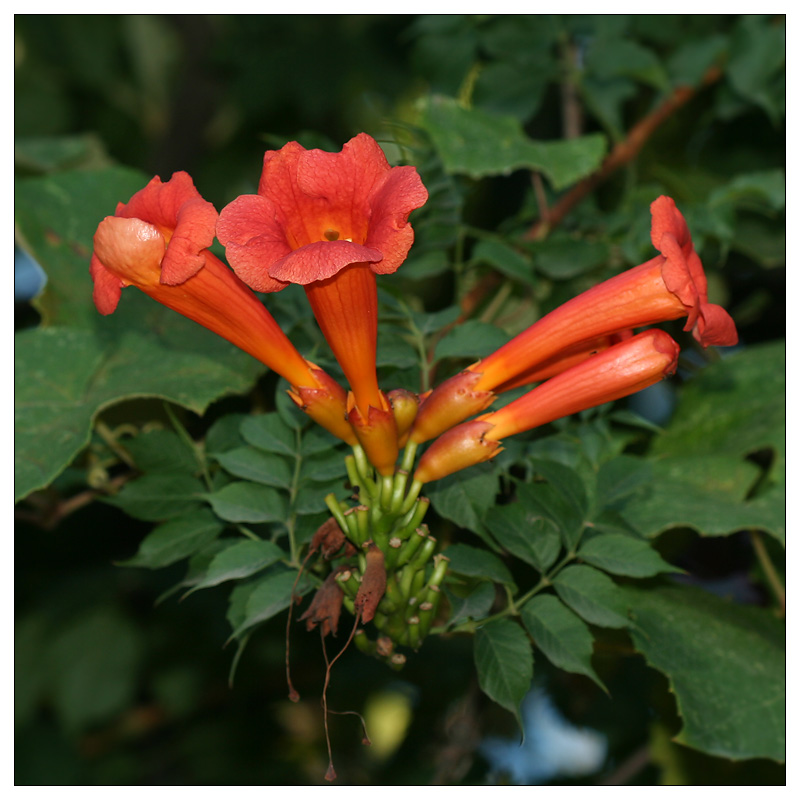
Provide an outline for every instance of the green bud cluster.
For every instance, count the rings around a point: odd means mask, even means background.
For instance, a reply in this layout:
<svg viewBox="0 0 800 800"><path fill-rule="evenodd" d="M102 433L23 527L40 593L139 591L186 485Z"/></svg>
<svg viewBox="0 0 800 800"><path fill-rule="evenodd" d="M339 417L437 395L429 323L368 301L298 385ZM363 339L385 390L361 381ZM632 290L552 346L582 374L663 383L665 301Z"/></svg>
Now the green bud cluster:
<svg viewBox="0 0 800 800"><path fill-rule="evenodd" d="M337 500L333 494L326 496L326 504L347 539L356 549L343 563L348 567L339 573L336 580L343 592L343 604L352 614L366 566L366 552L372 544L383 552L386 575L386 589L372 621L380 634L376 640L371 640L364 629L358 629L354 642L361 649L399 669L406 659L396 648L400 645L418 649L429 631L437 611L441 594L440 588L446 575L448 559L437 552L437 542L423 522L430 503L427 498L418 496L422 484L407 481L416 448L411 444L404 454L402 466L390 477L377 475L358 446L354 447L354 454L345 458L350 482L355 491L353 504Z"/></svg>

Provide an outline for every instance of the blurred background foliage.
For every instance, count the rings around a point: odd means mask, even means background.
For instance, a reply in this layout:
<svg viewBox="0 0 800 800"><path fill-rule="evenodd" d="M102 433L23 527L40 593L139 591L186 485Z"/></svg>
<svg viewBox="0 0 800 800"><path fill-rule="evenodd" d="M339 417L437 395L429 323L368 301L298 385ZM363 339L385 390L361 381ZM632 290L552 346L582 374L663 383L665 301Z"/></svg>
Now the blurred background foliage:
<svg viewBox="0 0 800 800"><path fill-rule="evenodd" d="M42 253L56 235L37 222L36 209L49 202L53 230L81 238L151 175L186 170L217 209L257 186L263 151L291 140L335 150L362 129L379 138L391 160L417 164L432 198L413 219L418 240L406 265L381 287L385 292L379 359L383 385L426 389L586 287L650 256L648 204L660 193L671 194L685 214L709 275L711 299L731 310L746 348L785 337L785 19L772 16L281 15L249 16L217 15L15 16L15 159L19 244ZM16 781L20 784L304 784L321 782L327 762L317 695L325 672L316 636L292 635L294 680L304 698L295 706L285 699L283 615L260 627L240 661L233 690L227 684L233 653L223 588L153 603L185 576L179 564L152 571L114 565L132 557L152 525L95 498L110 478L103 472L110 428L170 423L172 413L197 437L226 414L274 408L276 380L238 362L219 351L204 385L153 390L199 413L220 396L203 418L150 399L112 403L134 392L119 384L82 410L62 463L24 480L16 535ZM364 749L355 716L331 717L336 767L343 783L404 784L493 782L755 784L784 783L782 766L762 758L728 761L670 741L681 726L666 679L633 653L624 635L611 632L596 647L594 664L610 696L584 676L559 671L537 657L536 679L571 724L603 733L608 753L586 774L565 770L518 771L479 746L486 736L515 737L513 718L478 691L469 637L430 638L399 675L353 650L337 664L328 698L332 709L363 711L376 744ZM724 529L702 538L693 527L676 526L658 539L659 551L719 593L763 607L774 603L746 532ZM89 317L88 253L74 249L54 256L49 288L33 302L15 303L16 327L23 332ZM306 313L287 291L285 303L270 306L302 351L320 344ZM81 174L114 165L139 171L114 174L103 196L82 193ZM41 339L16 366L29 374L64 356ZM772 518L760 543L780 566L782 527ZM65 470L96 410L107 405L87 451ZM758 463L764 475L773 474L780 443ZM458 527L459 515L440 500L436 510ZM85 282L67 279L86 262ZM130 306L129 321L146 306Z"/></svg>

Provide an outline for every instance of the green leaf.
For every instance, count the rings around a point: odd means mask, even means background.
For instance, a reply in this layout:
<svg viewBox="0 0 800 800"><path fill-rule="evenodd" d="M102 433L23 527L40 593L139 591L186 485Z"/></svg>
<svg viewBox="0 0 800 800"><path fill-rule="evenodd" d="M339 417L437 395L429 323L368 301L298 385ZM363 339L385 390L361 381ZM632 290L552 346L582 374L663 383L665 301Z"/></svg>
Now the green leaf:
<svg viewBox="0 0 800 800"><path fill-rule="evenodd" d="M331 481L304 483L299 487L291 509L299 515L315 514L327 511L328 507L325 502L325 497L332 491L340 501L352 493L345 486L345 481L342 477Z"/></svg>
<svg viewBox="0 0 800 800"><path fill-rule="evenodd" d="M499 705L512 712L521 728L521 719L519 709L522 700L529 689L533 675L533 655L530 642L520 626L507 620L497 620L480 627L475 635L474 654L480 688L484 693Z"/></svg>
<svg viewBox="0 0 800 800"><path fill-rule="evenodd" d="M571 238L564 235L553 237L535 245L534 250L536 269L554 280L568 280L608 263L609 257L609 246L602 242L594 242Z"/></svg>
<svg viewBox="0 0 800 800"><path fill-rule="evenodd" d="M113 213L118 201L126 200L148 180L137 173L115 168L60 173L18 182L15 193L17 227L27 249L48 274L48 285L36 302L43 316L41 328L23 330L15 335L15 496L17 500L50 483L89 441L92 421L98 412L125 398L159 397L181 405L199 414L221 395L247 390L264 366L218 336L168 310L136 290L127 288L115 313L103 318L94 308L88 268L94 231L103 217Z"/></svg>
<svg viewBox="0 0 800 800"><path fill-rule="evenodd" d="M554 484L550 483L536 483L532 484L519 485L517 489L519 501L529 511L550 520L557 528L565 546L569 549L573 548L579 539L585 526L585 516L581 509ZM554 462L548 463L559 468L559 474L565 475L572 471ZM555 475L555 469L548 469L551 475Z"/></svg>
<svg viewBox="0 0 800 800"><path fill-rule="evenodd" d="M421 124L427 130L440 154L446 170L451 173L464 173L476 179L489 175L507 175L518 169L526 168L544 173L558 191L576 182L598 168L605 153L606 145L603 135L593 134L569 140L538 142L530 139L524 134L520 121L512 116L493 114L477 109L465 109L454 99L437 95L430 98L424 103Z"/></svg>
<svg viewBox="0 0 800 800"><path fill-rule="evenodd" d="M106 721L130 706L136 694L137 679L142 646L140 634L128 619L111 609L97 608L62 625L44 654L50 670L54 709L60 721L68 730L79 731L91 725Z"/></svg>
<svg viewBox="0 0 800 800"><path fill-rule="evenodd" d="M503 242L490 239L483 239L476 244L471 259L472 263L487 263L508 277L530 286L536 283L535 275L532 261L529 255L525 254Z"/></svg>
<svg viewBox="0 0 800 800"><path fill-rule="evenodd" d="M311 428L302 435L300 454L305 458L327 452L334 449L341 444L340 440L320 427L316 426Z"/></svg>
<svg viewBox="0 0 800 800"><path fill-rule="evenodd" d="M592 666L591 659L593 652L593 637L587 625L557 598L550 594L541 594L534 597L519 610L523 624L533 638L534 642L554 665L569 672L586 675L605 691L607 691Z"/></svg>
<svg viewBox="0 0 800 800"><path fill-rule="evenodd" d="M173 518L195 510L202 504L205 490L203 484L192 476L179 473L171 474L150 473L142 476L125 484L118 494L104 500L110 504L116 506L135 518L148 521L158 521Z"/></svg>
<svg viewBox="0 0 800 800"><path fill-rule="evenodd" d="M145 174L126 168L112 167L99 170L79 170L59 172L42 177L21 179L15 182L15 220L28 252L41 264L48 276L47 290L34 301L46 326L61 325L89 330L99 320L91 298L92 282L88 275L88 266L93 247L93 234L104 217L113 214L119 201L126 201L137 191L144 187L149 179Z"/></svg>
<svg viewBox="0 0 800 800"><path fill-rule="evenodd" d="M120 566L133 567L145 567L153 569L164 567L190 556L205 547L216 539L225 527L208 509L201 509L176 518L157 526L140 544L137 554L130 559L119 563Z"/></svg>
<svg viewBox="0 0 800 800"><path fill-rule="evenodd" d="M765 531L785 543L785 398L786 354L784 341L744 348L707 367L683 388L678 406L668 428L654 439L651 451L655 478L652 484L624 508L622 515L647 536L678 524L691 526L706 535L723 535L749 527ZM765 472L745 457L755 453L771 452L773 456Z"/></svg>
<svg viewBox="0 0 800 800"><path fill-rule="evenodd" d="M195 453L173 430L153 430L142 433L135 437L121 442L124 447L131 455L137 468L144 473L158 472L164 473L175 472L184 472L192 474L198 471L199 466Z"/></svg>
<svg viewBox="0 0 800 800"><path fill-rule="evenodd" d="M604 464L598 474L597 479L597 497L598 503L602 508L617 507L620 502L626 499L653 480L653 470L650 462L646 459L628 455L622 455L614 458Z"/></svg>
<svg viewBox="0 0 800 800"><path fill-rule="evenodd" d="M116 342L111 341L114 332L102 328L99 332L62 328L40 328L21 331L15 335L15 498L19 499L51 482L89 441L92 421L98 412L122 399L151 396L161 397L201 414L212 400L231 391L244 391L260 368L255 361L221 339L174 314L171 320L155 309L147 308L140 311L140 331L132 331ZM192 326L193 343L185 351L173 334L185 326ZM145 302L157 306L148 297L123 297L128 306ZM158 336L147 331L153 323L163 329ZM113 327L117 321L107 318L97 325Z"/></svg>
<svg viewBox="0 0 800 800"><path fill-rule="evenodd" d="M448 626L452 626L469 619L478 621L486 617L490 612L495 600L496 592L493 583L485 581L481 581L470 591L465 596L461 596L452 591L450 587L444 588L451 606L451 615L448 621Z"/></svg>
<svg viewBox="0 0 800 800"><path fill-rule="evenodd" d="M481 578L504 584L515 590L516 586L510 573L501 560L494 554L484 549L472 547L464 544L453 544L446 548L444 553L450 560L448 568L450 572L468 576Z"/></svg>
<svg viewBox="0 0 800 800"><path fill-rule="evenodd" d="M329 481L346 476L345 452L331 448L326 453L317 453L310 457L304 459L301 468L301 480Z"/></svg>
<svg viewBox="0 0 800 800"><path fill-rule="evenodd" d="M283 496L274 488L245 481L237 481L224 486L219 490L205 496L216 514L221 518L230 522L260 523L267 522L285 522L287 518L286 502Z"/></svg>
<svg viewBox="0 0 800 800"><path fill-rule="evenodd" d="M630 77L659 89L667 88L668 83L665 71L654 51L633 40L612 35L593 37L586 58L586 69L601 81L617 77Z"/></svg>
<svg viewBox="0 0 800 800"><path fill-rule="evenodd" d="M667 676L684 724L675 741L714 755L729 759L768 758L778 761L785 760L785 627L766 610L734 604L692 587L665 584L660 586L644 588L629 586L620 589L637 626L630 631L636 649L643 654L649 664Z"/></svg>
<svg viewBox="0 0 800 800"><path fill-rule="evenodd" d="M292 596L303 596L313 588L313 584L304 574L298 582L298 572L277 566L237 595L237 613L229 612L229 619L238 621L238 625L234 627L232 637L239 638L250 628L269 619L289 607Z"/></svg>
<svg viewBox="0 0 800 800"><path fill-rule="evenodd" d="M603 627L615 628L628 627L631 621L626 617L624 601L618 586L605 574L589 566L575 565L567 567L558 574L553 581L553 585L560 599L576 612L580 616L589 623Z"/></svg>
<svg viewBox="0 0 800 800"><path fill-rule="evenodd" d="M243 446L221 453L216 457L222 467L229 473L234 476L269 486L288 489L292 483L292 471L283 457L253 447Z"/></svg>
<svg viewBox="0 0 800 800"><path fill-rule="evenodd" d="M712 192L708 201L711 206L721 205L729 203L766 212L781 211L785 208L786 192L786 182L784 170L776 169L739 174L728 183Z"/></svg>
<svg viewBox="0 0 800 800"><path fill-rule="evenodd" d="M277 412L273 412L258 416L248 416L241 424L241 434L247 443L267 452L294 456L296 452L296 443L295 432L285 424Z"/></svg>
<svg viewBox="0 0 800 800"><path fill-rule="evenodd" d="M488 355L508 341L508 336L494 325L476 320L469 320L453 328L446 333L436 345L435 356L437 360L448 358L462 358L479 359Z"/></svg>
<svg viewBox="0 0 800 800"><path fill-rule="evenodd" d="M711 66L724 55L728 47L728 38L720 34L687 41L680 44L669 58L667 66L673 86L696 86Z"/></svg>
<svg viewBox="0 0 800 800"><path fill-rule="evenodd" d="M487 528L500 545L513 555L531 565L542 573L554 564L561 549L561 538L557 527L549 518L543 517L538 510L529 508L521 501L507 505L495 507L488 511L485 520Z"/></svg>
<svg viewBox="0 0 800 800"><path fill-rule="evenodd" d="M660 573L682 571L663 560L647 541L620 534L610 533L594 536L583 543L578 552L578 557L589 564L616 575L642 578L655 576Z"/></svg>
<svg viewBox="0 0 800 800"><path fill-rule="evenodd" d="M762 526L744 503L748 491L760 473L756 464L719 455L694 455L664 458L652 461L653 480L627 501L621 509L622 516L644 536L653 537L673 527L691 527L704 535L715 536L726 535L749 525Z"/></svg>
<svg viewBox="0 0 800 800"><path fill-rule="evenodd" d="M248 415L237 413L223 416L214 422L209 429L205 438L205 450L208 455L217 455L245 444L240 432L241 424Z"/></svg>
<svg viewBox="0 0 800 800"><path fill-rule="evenodd" d="M206 573L200 582L194 585L189 593L214 586L226 581L243 579L260 571L270 565L288 557L277 545L270 541L259 541L247 540L234 542L216 554L208 565Z"/></svg>
<svg viewBox="0 0 800 800"><path fill-rule="evenodd" d="M483 520L486 513L494 504L499 488L499 477L490 469L478 467L465 477L462 473L450 476L434 483L430 488L426 488L426 493L438 514L463 528L471 530L485 538Z"/></svg>

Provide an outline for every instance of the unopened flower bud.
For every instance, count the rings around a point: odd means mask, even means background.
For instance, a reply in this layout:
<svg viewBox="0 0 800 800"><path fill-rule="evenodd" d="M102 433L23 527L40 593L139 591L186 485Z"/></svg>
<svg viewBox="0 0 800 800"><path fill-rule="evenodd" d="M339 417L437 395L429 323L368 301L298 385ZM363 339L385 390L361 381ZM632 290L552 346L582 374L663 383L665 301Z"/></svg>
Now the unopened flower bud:
<svg viewBox="0 0 800 800"><path fill-rule="evenodd" d="M480 380L481 374L477 372L464 371L445 381L433 391L421 405L409 439L418 445L437 436L466 418L482 411L491 403L495 396L492 391L476 391L475 387Z"/></svg>

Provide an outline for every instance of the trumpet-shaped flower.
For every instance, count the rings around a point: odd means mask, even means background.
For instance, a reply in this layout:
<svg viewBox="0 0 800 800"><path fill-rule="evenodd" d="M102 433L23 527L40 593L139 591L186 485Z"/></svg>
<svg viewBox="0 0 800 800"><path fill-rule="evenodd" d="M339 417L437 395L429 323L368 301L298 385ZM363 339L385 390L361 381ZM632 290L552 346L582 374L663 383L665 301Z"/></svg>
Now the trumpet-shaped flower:
<svg viewBox="0 0 800 800"><path fill-rule="evenodd" d="M675 371L679 350L677 344L663 331L654 328L616 345L551 378L503 408L452 428L437 438L421 458L413 479L422 483L438 479L464 468L490 459L502 450L500 442L507 437L545 424L585 409L630 395L655 383Z"/></svg>
<svg viewBox="0 0 800 800"><path fill-rule="evenodd" d="M595 286L555 309L486 358L469 367L467 371L481 376L470 388L473 394L502 391L551 374L550 367L581 350L591 354L597 342L625 331L687 316L686 327L703 346L736 344L738 339L734 323L724 309L708 302L707 285L701 262L695 251L684 219L671 198L662 196L651 204L651 240L662 253L643 264ZM412 440L421 443L475 413L473 397L455 396L448 382L437 388L421 408L411 435ZM448 408L448 415L435 422L428 419L437 406L432 402L440 391L449 395L441 400Z"/></svg>
<svg viewBox="0 0 800 800"><path fill-rule="evenodd" d="M414 167L391 167L376 141L363 132L345 144L340 154L306 149L296 142L266 153L257 195L242 195L222 210L216 231L235 273L256 291L275 292L293 283L303 285L318 323L349 383L354 397L349 418L372 462L394 462L389 439L382 441L393 420L388 402L379 389L376 376L377 292L374 275L393 273L405 259L413 240L413 230L407 221L410 212L424 204L428 195Z"/></svg>
<svg viewBox="0 0 800 800"><path fill-rule="evenodd" d="M212 205L203 200L186 173L178 172L165 184L157 176L127 204L118 204L115 216L106 217L99 225L94 237L94 252L89 266L94 283L94 300L99 312L108 315L116 309L123 287L133 285L162 304L220 335L287 379L311 416L340 438L354 443L353 433L345 419L345 392L333 380L301 356L254 293L229 269L207 249L213 241L217 215Z"/></svg>

